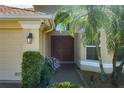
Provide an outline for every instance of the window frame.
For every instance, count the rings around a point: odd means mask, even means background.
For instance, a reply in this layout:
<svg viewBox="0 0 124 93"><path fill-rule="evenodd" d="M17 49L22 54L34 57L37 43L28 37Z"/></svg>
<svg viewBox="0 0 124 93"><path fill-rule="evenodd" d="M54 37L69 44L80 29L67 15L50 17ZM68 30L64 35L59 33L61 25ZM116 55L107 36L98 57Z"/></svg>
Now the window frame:
<svg viewBox="0 0 124 93"><path fill-rule="evenodd" d="M86 45L85 48L85 60L97 61L99 60L87 59L87 47L88 47L91 48L89 47L93 48L91 47L95 48L97 46L95 45ZM101 44L99 46L101 49Z"/></svg>

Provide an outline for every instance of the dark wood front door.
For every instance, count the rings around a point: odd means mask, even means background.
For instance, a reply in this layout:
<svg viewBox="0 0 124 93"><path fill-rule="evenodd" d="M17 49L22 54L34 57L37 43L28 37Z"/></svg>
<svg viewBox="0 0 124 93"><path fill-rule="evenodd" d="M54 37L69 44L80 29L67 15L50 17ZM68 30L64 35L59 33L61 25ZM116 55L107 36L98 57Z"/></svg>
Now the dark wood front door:
<svg viewBox="0 0 124 93"><path fill-rule="evenodd" d="M70 61L74 61L74 38L70 36L51 36L51 56L56 58L60 60L61 61L69 62Z"/></svg>

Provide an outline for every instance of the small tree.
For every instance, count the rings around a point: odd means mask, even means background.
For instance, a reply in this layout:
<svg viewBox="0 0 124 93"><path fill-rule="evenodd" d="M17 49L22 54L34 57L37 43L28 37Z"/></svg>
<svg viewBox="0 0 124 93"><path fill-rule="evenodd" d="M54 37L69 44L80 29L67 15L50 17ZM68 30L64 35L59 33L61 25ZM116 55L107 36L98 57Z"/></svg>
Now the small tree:
<svg viewBox="0 0 124 93"><path fill-rule="evenodd" d="M113 53L113 57L112 62L113 66L112 79L112 83L117 86L118 84L118 82L116 82L117 80L118 75L116 67L116 63L118 54L121 47L124 43L123 41L124 39L124 7L122 6L109 6L109 11L111 11L110 15L108 17L110 21L110 22L107 26L108 30L106 30L107 41L107 45L108 51Z"/></svg>
<svg viewBox="0 0 124 93"><path fill-rule="evenodd" d="M32 88L38 87L40 83L41 73L42 61L41 56L39 52L31 51L26 51L28 52L24 52L23 56L22 69L22 87L26 87L30 88L34 87Z"/></svg>
<svg viewBox="0 0 124 93"><path fill-rule="evenodd" d="M74 7L70 6L72 7L64 8L64 9L59 11L56 16L55 19L55 23L57 24L61 24L61 26L65 26L69 25L69 31L68 31L71 36L74 36L75 32L76 34L79 29L81 29L79 30L83 32L82 41L83 41L83 45L86 45L90 43L90 42L94 42L96 47L97 57L98 55L99 64L101 72L101 74L103 78L100 78L104 81L107 79L103 77L105 77L106 76L104 70L101 57L101 51L99 45L100 47L100 32L102 31L98 30L103 26L103 24L106 20L105 21L106 16L103 11L103 8L105 7L99 6L72 6ZM85 27L85 31L84 29Z"/></svg>
<svg viewBox="0 0 124 93"><path fill-rule="evenodd" d="M104 20L104 12L102 11L102 7L100 6L87 6L88 15L86 17L85 22L84 26L85 24L85 34L86 34L83 39L83 42L90 43L86 41L88 40L87 39L90 41L93 41L95 43L96 49L97 54L98 58L101 71L102 74L104 75L105 74L102 62L101 53L100 46L99 48L100 44L100 40L101 34L100 35L101 31L99 29L101 28L103 24L102 24ZM91 33L89 34L86 33Z"/></svg>

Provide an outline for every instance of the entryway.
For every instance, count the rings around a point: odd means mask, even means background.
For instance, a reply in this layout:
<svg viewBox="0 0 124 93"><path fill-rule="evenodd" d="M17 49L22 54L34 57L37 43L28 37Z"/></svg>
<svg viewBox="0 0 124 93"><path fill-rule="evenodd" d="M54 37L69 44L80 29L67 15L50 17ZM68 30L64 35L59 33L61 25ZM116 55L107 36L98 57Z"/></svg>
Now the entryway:
<svg viewBox="0 0 124 93"><path fill-rule="evenodd" d="M75 64L62 64L59 70L55 73L50 82L50 86L51 85L55 83L64 82L70 82L76 85L80 86L84 86L83 82L82 82L80 77L79 76L79 75L76 70L77 68Z"/></svg>
<svg viewBox="0 0 124 93"><path fill-rule="evenodd" d="M74 38L70 36L51 36L51 56L56 58L62 63L73 63L74 61Z"/></svg>

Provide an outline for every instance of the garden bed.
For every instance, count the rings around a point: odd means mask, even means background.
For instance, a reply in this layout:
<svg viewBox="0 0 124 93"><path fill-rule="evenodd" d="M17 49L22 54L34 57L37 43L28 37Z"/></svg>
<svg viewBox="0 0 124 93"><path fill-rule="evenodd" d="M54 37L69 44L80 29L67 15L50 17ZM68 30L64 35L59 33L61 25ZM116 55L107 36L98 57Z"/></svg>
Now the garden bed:
<svg viewBox="0 0 124 93"><path fill-rule="evenodd" d="M104 83L99 80L99 73L87 71L81 71L82 76L83 76L87 83L90 88L113 88L113 85L111 83L111 75L109 74L107 74L108 78L108 81ZM122 88L124 87L124 73L121 78L119 83L119 87Z"/></svg>

